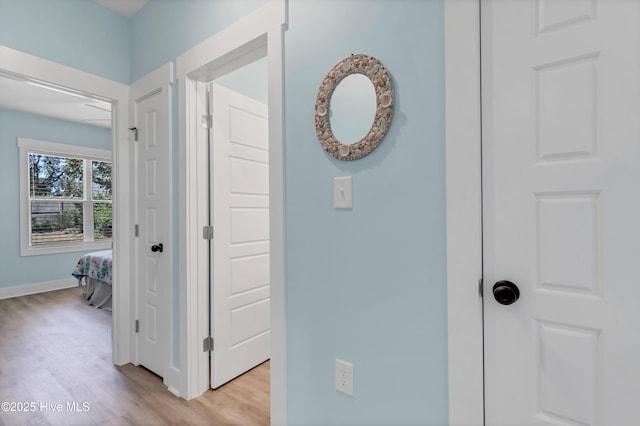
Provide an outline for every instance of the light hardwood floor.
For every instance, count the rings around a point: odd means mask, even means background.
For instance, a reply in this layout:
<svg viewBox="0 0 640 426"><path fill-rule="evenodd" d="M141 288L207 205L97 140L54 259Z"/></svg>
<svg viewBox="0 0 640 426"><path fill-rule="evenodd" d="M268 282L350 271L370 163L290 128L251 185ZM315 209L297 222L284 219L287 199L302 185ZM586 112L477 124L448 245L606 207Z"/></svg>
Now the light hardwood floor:
<svg viewBox="0 0 640 426"><path fill-rule="evenodd" d="M111 361L111 313L87 305L81 295L79 287L15 298L0 300L0 402L8 402L18 409L26 403L28 408L36 408L31 412L7 412L0 409L0 425L208 425L269 425L269 362L264 363L235 380L214 391L208 391L201 397L188 401L176 397L166 390L159 377L141 367L130 365L115 368Z"/></svg>

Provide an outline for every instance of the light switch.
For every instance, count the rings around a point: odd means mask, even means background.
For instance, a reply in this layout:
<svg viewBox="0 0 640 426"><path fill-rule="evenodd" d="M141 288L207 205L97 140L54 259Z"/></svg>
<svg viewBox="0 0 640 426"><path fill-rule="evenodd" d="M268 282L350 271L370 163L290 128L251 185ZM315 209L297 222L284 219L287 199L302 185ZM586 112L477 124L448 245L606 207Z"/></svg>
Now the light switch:
<svg viewBox="0 0 640 426"><path fill-rule="evenodd" d="M352 176L346 176L344 177L334 177L334 208L339 209L352 209Z"/></svg>

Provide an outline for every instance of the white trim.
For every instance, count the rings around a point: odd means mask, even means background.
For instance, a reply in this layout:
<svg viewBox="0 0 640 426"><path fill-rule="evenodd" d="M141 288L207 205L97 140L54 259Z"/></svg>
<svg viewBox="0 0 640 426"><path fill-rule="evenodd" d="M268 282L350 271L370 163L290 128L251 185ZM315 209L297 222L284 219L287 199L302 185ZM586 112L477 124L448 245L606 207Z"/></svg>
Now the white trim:
<svg viewBox="0 0 640 426"><path fill-rule="evenodd" d="M271 261L270 265L271 341L271 354L270 369L271 385L270 389L271 401L271 409L270 413L272 425L287 425L287 383L286 304L286 277L285 273L286 259L285 243L286 239L285 227L285 129L284 80L284 44L283 29L278 27L271 30L268 35L268 70L269 80L268 91L269 113L269 161L270 211L270 251Z"/></svg>
<svg viewBox="0 0 640 426"><path fill-rule="evenodd" d="M85 159L101 161L112 161L112 153L111 151L88 147L59 143L23 138L17 138L17 147L29 150L29 152L69 156L80 156Z"/></svg>
<svg viewBox="0 0 640 426"><path fill-rule="evenodd" d="M161 66L142 77L131 84L131 101L139 101L161 90L165 89L170 92L170 89L174 81L174 64L170 62Z"/></svg>
<svg viewBox="0 0 640 426"><path fill-rule="evenodd" d="M121 83L34 56L0 45L0 72L12 74L26 79L99 99L112 101L112 136L114 169L113 182L113 230L114 240L113 297L113 360L115 364L122 365L130 362L130 336L133 329L129 300L131 276L130 271L130 249L132 236L130 215L130 167L128 151L128 130L127 132L129 86Z"/></svg>
<svg viewBox="0 0 640 426"><path fill-rule="evenodd" d="M189 309L193 301L197 299L197 287L191 283L198 283L198 262L197 255L199 250L195 241L186 237L188 232L197 233L197 209L191 208L197 201L197 176L189 172L195 169L196 153L192 142L188 148L185 144L194 137L194 129L198 128L191 122L187 125L187 117L192 117L196 115L194 103L195 90L194 86L196 82L178 76L179 99L179 228L180 306L180 368L182 372L181 382L177 392L185 399L191 399L199 395L201 387L197 383L197 372L198 360L188 358L196 353L195 347L189 350L188 344L196 345L199 333L194 334L194 328L198 326L197 315L197 309Z"/></svg>
<svg viewBox="0 0 640 426"><path fill-rule="evenodd" d="M22 204L21 207L21 256L25 257L42 255L81 252L86 252L112 249L112 244L111 240L95 242L97 241L89 241L81 243L60 243L56 245L52 244L42 247L29 246L29 235L28 224L24 224L22 218L28 216L28 213L22 213Z"/></svg>
<svg viewBox="0 0 640 426"><path fill-rule="evenodd" d="M445 2L446 123L447 237L448 315L449 425L481 425L484 421L483 392L483 350L482 305L478 284L482 274L481 172L480 29L479 0Z"/></svg>
<svg viewBox="0 0 640 426"><path fill-rule="evenodd" d="M201 283L208 283L208 270L201 265L208 264L208 252L206 242L200 238L201 226L208 222L206 209L202 207L208 201L208 177L206 173L207 152L206 147L206 130L201 127L198 120L205 112L206 95L205 84L185 77L179 78L179 124L180 128L179 179L179 229L180 307L180 358L181 380L179 394L186 399L195 398L208 389L208 356L201 349L200 341L208 334L207 310L208 304L208 289L203 291ZM194 237L187 238L188 234Z"/></svg>
<svg viewBox="0 0 640 426"><path fill-rule="evenodd" d="M171 386L168 386L167 390L177 397L181 397L181 396L178 390L175 388Z"/></svg>
<svg viewBox="0 0 640 426"><path fill-rule="evenodd" d="M173 158L172 118L172 97L171 90L174 80L174 66L172 62L163 65L131 84L130 122L135 126L139 125L136 113L136 104L152 96L158 95L163 96L162 101L166 109L167 119L164 123L163 132L168 135L169 140L167 144L169 165L166 171L170 182L172 181ZM163 382L174 395L180 381L180 370L174 367L173 352L173 314L172 310L173 304L173 256L174 248L172 230L164 242L164 255L169 263L168 281L170 285L167 291L159 293L165 297L160 302L162 311L167 313L161 321L168 326L162 332L167 334L163 371ZM132 187L137 188L137 176L136 172L137 160L134 144L131 144L131 174L134 179ZM136 338L140 335L133 333L131 342L132 352L132 363L138 364L138 358ZM131 192L131 206L135 213L135 218L139 217L136 200L137 196L134 188ZM137 308L137 291L135 283L131 288L131 299L133 303L133 313ZM131 269L135 278L134 282L139 282L137 265L143 265L137 260ZM170 186L166 189L172 206L173 196L172 187ZM168 221L171 227L173 223L173 209L170 207ZM135 240L133 245L134 249L133 256L137 256L138 251L136 248L139 241ZM135 223L140 223L137 219Z"/></svg>
<svg viewBox="0 0 640 426"><path fill-rule="evenodd" d="M30 284L26 284L0 288L0 299L4 299L29 295L70 288L78 286L78 280L73 277L69 278Z"/></svg>
<svg viewBox="0 0 640 426"><path fill-rule="evenodd" d="M180 297L181 333L184 339L181 346L182 380L180 394L188 400L199 395L205 390L204 380L208 380L208 365L201 354L202 322L209 315L202 312L203 288L197 284L206 282L197 278L207 275L208 262L197 261L204 256L200 235L201 214L198 210L198 193L205 189L198 186L198 177L203 165L198 166L198 140L201 136L198 123L199 94L197 80L206 81L212 76L217 76L238 66L248 54L253 57L267 45L269 84L268 88L270 173L271 293L271 423L277 425L287 424L286 363L285 263L284 214L284 130L283 31L286 24L286 0L273 0L264 6L201 43L176 59L180 96L180 164L179 177L180 199L180 274L181 290Z"/></svg>

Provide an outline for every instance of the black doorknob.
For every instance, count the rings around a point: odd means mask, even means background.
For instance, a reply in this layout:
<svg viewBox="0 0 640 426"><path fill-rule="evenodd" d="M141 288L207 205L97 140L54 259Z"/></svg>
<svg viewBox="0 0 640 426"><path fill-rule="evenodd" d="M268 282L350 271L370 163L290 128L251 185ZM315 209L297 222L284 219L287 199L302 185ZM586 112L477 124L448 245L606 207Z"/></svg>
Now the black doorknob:
<svg viewBox="0 0 640 426"><path fill-rule="evenodd" d="M152 245L151 250L153 253L158 252L162 253L163 251L163 244L162 243L158 244Z"/></svg>
<svg viewBox="0 0 640 426"><path fill-rule="evenodd" d="M520 293L517 285L510 281L502 280L495 283L493 287L493 295L497 302L503 305L510 305L516 302L520 298Z"/></svg>

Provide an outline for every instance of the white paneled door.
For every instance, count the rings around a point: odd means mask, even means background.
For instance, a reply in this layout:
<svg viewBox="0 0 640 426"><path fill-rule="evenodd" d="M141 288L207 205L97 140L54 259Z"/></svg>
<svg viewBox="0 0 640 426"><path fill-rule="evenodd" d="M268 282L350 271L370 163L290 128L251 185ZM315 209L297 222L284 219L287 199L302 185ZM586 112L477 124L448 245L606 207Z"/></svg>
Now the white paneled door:
<svg viewBox="0 0 640 426"><path fill-rule="evenodd" d="M270 284L269 261L269 163L267 105L213 83L210 101L213 120L211 138L211 220L214 230L211 257L212 280L211 289L211 324L214 347L211 357L211 387L216 388L270 358Z"/></svg>
<svg viewBox="0 0 640 426"><path fill-rule="evenodd" d="M137 157L136 162L137 200L136 205L138 229L136 255L137 286L136 284L137 328L136 338L138 363L163 377L168 355L168 344L169 316L167 300L170 282L170 259L168 246L170 227L169 213L170 209L170 186L169 135L162 131L168 119L168 103L161 92L135 102L136 125L138 140L136 144Z"/></svg>
<svg viewBox="0 0 640 426"><path fill-rule="evenodd" d="M586 425L619 426L640 424L640 173L640 1L634 0L482 0L482 48L485 356L486 425ZM509 283L493 284L507 280L518 287L519 299L511 304L517 293Z"/></svg>

